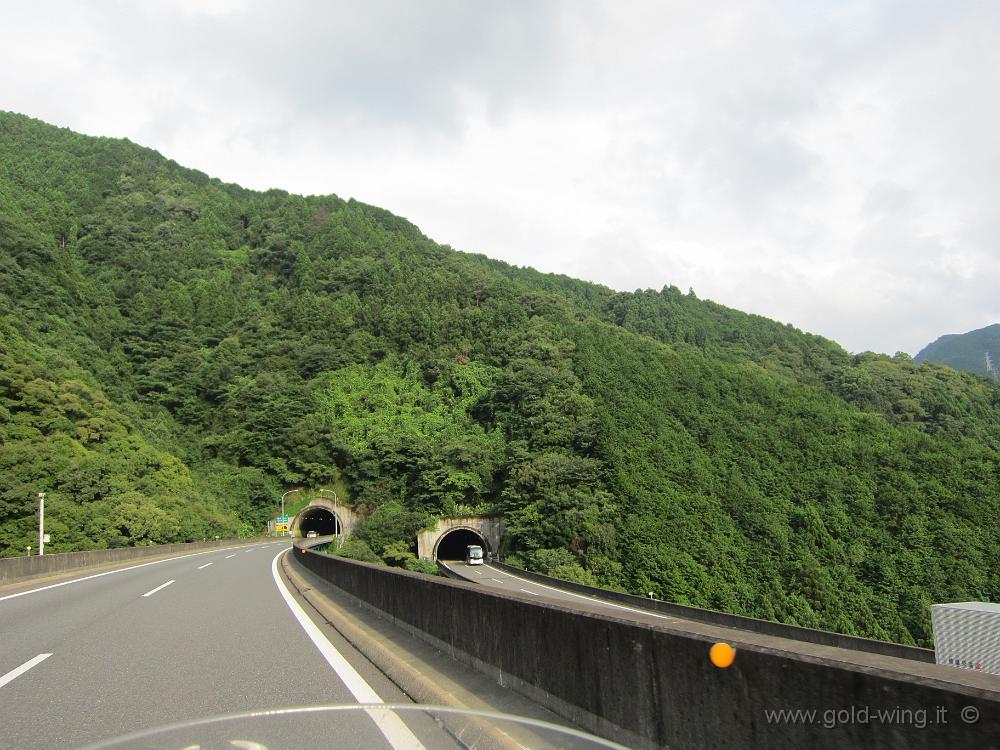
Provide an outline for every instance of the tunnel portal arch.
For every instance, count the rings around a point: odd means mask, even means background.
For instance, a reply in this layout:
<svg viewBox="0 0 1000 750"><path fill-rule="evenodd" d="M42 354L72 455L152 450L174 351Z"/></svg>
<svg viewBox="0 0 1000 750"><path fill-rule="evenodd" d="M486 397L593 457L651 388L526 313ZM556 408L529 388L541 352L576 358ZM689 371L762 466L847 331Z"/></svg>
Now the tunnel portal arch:
<svg viewBox="0 0 1000 750"><path fill-rule="evenodd" d="M433 528L422 529L417 535L418 555L421 559L433 560L441 557L439 549L442 544L450 545L459 543L461 538L461 555L450 559L464 559L466 547L470 544L480 544L488 554L496 554L500 549L504 526L502 518L497 515L468 515L439 518ZM446 543L445 538L460 531L466 532L462 537L450 538ZM444 552L451 554L456 554L446 546Z"/></svg>
<svg viewBox="0 0 1000 750"><path fill-rule="evenodd" d="M334 512L322 507L305 508L297 517L297 536L305 536L311 531L316 531L318 536L324 536L340 534L342 530L342 525Z"/></svg>
<svg viewBox="0 0 1000 750"><path fill-rule="evenodd" d="M488 542L484 536L477 531L467 527L456 527L443 534L438 540L434 549L434 558L442 560L460 560L465 559L467 547L471 545L480 545L488 555L492 551Z"/></svg>
<svg viewBox="0 0 1000 750"><path fill-rule="evenodd" d="M357 514L349 507L343 503L336 503L325 498L315 498L292 519L290 532L292 536L304 537L310 530L316 530L320 536L338 533L345 537L349 537L353 532L359 520Z"/></svg>

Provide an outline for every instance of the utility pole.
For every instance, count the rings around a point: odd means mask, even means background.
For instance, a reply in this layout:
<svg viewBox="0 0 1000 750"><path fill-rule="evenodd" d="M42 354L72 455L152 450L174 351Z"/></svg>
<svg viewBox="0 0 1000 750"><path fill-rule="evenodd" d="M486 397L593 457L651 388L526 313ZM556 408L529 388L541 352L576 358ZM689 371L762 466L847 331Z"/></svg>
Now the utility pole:
<svg viewBox="0 0 1000 750"><path fill-rule="evenodd" d="M39 538L38 547L40 556L44 556L44 504L45 492L38 492L39 510Z"/></svg>
<svg viewBox="0 0 1000 750"><path fill-rule="evenodd" d="M334 499L334 505L335 507L334 512L336 523L337 536L339 538L341 531L341 524L339 516L338 496L336 492L331 490L320 488L322 489L317 490L321 493L326 492L333 495Z"/></svg>
<svg viewBox="0 0 1000 750"><path fill-rule="evenodd" d="M285 492L281 497L281 517L284 518L285 514L285 498L286 496L295 492L298 492L300 488L298 488ZM286 531L285 533L290 533Z"/></svg>

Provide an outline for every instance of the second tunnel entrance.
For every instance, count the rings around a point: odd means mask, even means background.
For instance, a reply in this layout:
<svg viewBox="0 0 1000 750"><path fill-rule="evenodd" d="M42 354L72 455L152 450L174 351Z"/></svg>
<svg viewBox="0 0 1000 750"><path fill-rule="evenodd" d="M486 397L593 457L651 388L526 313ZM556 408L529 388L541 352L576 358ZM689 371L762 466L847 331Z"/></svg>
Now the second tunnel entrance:
<svg viewBox="0 0 1000 750"><path fill-rule="evenodd" d="M484 537L478 533L469 529L459 528L450 531L442 537L438 543L435 558L442 560L464 560L468 545L480 545L487 554L491 550Z"/></svg>

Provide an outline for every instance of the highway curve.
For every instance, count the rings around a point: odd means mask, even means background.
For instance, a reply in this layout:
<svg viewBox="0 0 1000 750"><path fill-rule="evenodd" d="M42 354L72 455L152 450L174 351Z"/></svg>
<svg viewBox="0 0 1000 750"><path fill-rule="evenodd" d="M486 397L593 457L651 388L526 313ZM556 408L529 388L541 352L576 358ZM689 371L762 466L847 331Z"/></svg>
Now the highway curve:
<svg viewBox="0 0 1000 750"><path fill-rule="evenodd" d="M409 703L406 697L320 619L313 620L278 578L276 559L289 545L286 541L195 553L48 586L25 584L0 590L0 747L27 750L35 748L78 747L146 728L221 714L279 707L366 702ZM330 747L330 733L340 733L337 748L456 747L428 718L416 714L403 722L393 714L379 718L359 712L321 721L275 722L268 747Z"/></svg>

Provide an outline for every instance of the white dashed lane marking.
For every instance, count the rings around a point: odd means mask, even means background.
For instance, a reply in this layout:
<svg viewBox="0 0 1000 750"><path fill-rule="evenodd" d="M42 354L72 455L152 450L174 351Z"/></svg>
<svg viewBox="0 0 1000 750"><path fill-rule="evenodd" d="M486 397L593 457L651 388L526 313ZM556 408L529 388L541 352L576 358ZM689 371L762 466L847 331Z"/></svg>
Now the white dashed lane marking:
<svg viewBox="0 0 1000 750"><path fill-rule="evenodd" d="M175 579L172 579L149 591L142 595L144 597L148 597L154 594L170 585L175 582Z"/></svg>
<svg viewBox="0 0 1000 750"><path fill-rule="evenodd" d="M0 687L4 686L39 664L52 655L51 653L44 653L36 656L23 664L0 677Z"/></svg>

